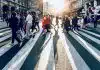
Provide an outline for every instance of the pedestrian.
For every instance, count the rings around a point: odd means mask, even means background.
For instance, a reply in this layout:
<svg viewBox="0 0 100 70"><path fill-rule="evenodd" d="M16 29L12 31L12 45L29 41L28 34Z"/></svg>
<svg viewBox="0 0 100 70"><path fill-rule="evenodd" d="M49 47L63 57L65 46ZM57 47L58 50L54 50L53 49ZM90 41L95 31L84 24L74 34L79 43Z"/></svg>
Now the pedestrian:
<svg viewBox="0 0 100 70"><path fill-rule="evenodd" d="M32 27L32 22L33 18L31 12L28 12L26 19L26 24L27 22L26 27L26 35L28 40L30 36L31 35L31 31L30 30Z"/></svg>
<svg viewBox="0 0 100 70"><path fill-rule="evenodd" d="M43 31L47 30L45 31L50 32L49 28L50 30L50 17L48 16L44 16L42 22Z"/></svg>
<svg viewBox="0 0 100 70"><path fill-rule="evenodd" d="M12 16L9 20L11 26L12 32L12 46L14 46L14 43L15 39L19 42L17 43L21 45L21 41L20 40L17 36L17 32L19 28L18 25L18 18L16 17L16 13L14 12L13 11Z"/></svg>
<svg viewBox="0 0 100 70"><path fill-rule="evenodd" d="M78 20L77 16L76 16L72 18L72 22L73 28L75 31L76 29L79 30L78 21Z"/></svg>
<svg viewBox="0 0 100 70"><path fill-rule="evenodd" d="M32 19L33 17L32 24L32 33L35 28L35 19L36 13L34 12L32 12Z"/></svg>
<svg viewBox="0 0 100 70"><path fill-rule="evenodd" d="M64 28L67 32L69 31L70 27L70 21L68 17L65 17Z"/></svg>
<svg viewBox="0 0 100 70"><path fill-rule="evenodd" d="M23 24L24 26L25 19L23 13L20 13L20 17L19 28L23 31L24 31Z"/></svg>
<svg viewBox="0 0 100 70"><path fill-rule="evenodd" d="M87 16L85 16L84 19L84 23L83 28L86 28L89 21Z"/></svg>
<svg viewBox="0 0 100 70"><path fill-rule="evenodd" d="M39 17L37 13L36 12L35 19L35 27L36 31L39 31L40 30L39 25ZM37 27L37 28L36 29L36 27Z"/></svg>
<svg viewBox="0 0 100 70"><path fill-rule="evenodd" d="M80 20L81 28L83 28L84 20L84 18L82 17L80 18L81 22Z"/></svg>

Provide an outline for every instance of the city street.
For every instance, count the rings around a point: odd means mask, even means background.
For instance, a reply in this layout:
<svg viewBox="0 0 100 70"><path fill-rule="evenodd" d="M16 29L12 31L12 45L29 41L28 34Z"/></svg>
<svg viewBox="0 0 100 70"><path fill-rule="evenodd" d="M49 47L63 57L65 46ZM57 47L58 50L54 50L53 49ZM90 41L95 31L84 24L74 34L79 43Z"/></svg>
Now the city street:
<svg viewBox="0 0 100 70"><path fill-rule="evenodd" d="M10 46L11 42L11 32L10 28L5 27L0 29L0 70L99 70L100 68L100 33L99 28L100 30L100 24L95 30L92 25L92 24L86 29L81 29L78 31L73 30L75 31L70 31L67 33L64 31L63 33L61 26L58 30L56 34L56 32L52 32L54 31L52 27L51 32L52 33L48 33L43 35L41 34L42 30L42 29L37 33L36 33L35 37L30 39L31 40L24 40L22 45L20 48L16 43L16 45L12 47ZM61 20L59 24L63 22ZM56 49L56 54L54 54L54 53Z"/></svg>
<svg viewBox="0 0 100 70"><path fill-rule="evenodd" d="M100 0L0 0L0 70L100 70Z"/></svg>

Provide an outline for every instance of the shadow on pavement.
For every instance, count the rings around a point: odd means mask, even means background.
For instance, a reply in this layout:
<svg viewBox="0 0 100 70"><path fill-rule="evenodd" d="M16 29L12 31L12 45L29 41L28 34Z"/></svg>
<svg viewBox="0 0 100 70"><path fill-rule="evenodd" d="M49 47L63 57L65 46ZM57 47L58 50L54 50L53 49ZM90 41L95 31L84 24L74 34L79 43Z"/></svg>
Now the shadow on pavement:
<svg viewBox="0 0 100 70"><path fill-rule="evenodd" d="M17 53L28 41L29 40L24 40L22 46L20 48L18 44L14 46L8 51L3 55L0 57L0 70L2 70L2 67L3 69L5 65L14 57Z"/></svg>
<svg viewBox="0 0 100 70"><path fill-rule="evenodd" d="M26 59L23 65L20 70L34 70L35 67L38 62L39 58L40 60L40 55L42 51L42 50L45 48L41 46L44 44L46 36L46 34L41 36L40 36L35 45Z"/></svg>

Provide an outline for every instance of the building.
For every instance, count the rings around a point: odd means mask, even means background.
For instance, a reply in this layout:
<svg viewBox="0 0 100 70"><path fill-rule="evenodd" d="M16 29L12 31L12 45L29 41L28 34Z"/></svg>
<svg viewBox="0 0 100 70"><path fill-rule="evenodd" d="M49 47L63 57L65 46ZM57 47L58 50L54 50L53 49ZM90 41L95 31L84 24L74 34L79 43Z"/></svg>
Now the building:
<svg viewBox="0 0 100 70"><path fill-rule="evenodd" d="M7 7L8 8L7 11L9 14L11 11L24 12L25 11L26 12L27 10L36 9L37 8L37 9L40 9L42 11L41 7L42 8L42 2L41 1L39 2L39 0L0 0L0 16L2 16L3 13L3 7ZM41 3L40 3L41 2ZM39 3L39 4L38 4Z"/></svg>

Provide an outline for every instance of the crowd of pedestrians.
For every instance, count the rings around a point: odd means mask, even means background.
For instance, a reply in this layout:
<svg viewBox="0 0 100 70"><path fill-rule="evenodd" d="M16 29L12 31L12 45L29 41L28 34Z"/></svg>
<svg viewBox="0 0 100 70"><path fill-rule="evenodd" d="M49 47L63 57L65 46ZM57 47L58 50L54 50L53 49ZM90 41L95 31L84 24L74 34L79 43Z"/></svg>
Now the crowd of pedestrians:
<svg viewBox="0 0 100 70"><path fill-rule="evenodd" d="M90 25L93 24L95 29L96 27L97 29L97 24L99 24L100 20L99 22L100 16L95 16L90 18L89 16L80 16L80 17L76 15L76 16L71 17L65 16L64 16L62 20L64 29L68 32L70 30L79 30L81 28L86 28Z"/></svg>
<svg viewBox="0 0 100 70"><path fill-rule="evenodd" d="M38 32L40 31L39 22L40 22L40 18L38 14L36 13L38 12L32 11L34 12L20 13L12 12L11 17L9 17L9 18L5 16L7 18L3 21L6 21L9 26L12 30L12 45L14 45L15 38L17 40L19 45L21 45L23 40L23 38L30 39L30 37L34 37L35 36L31 33L35 31L34 30ZM70 17L69 18L66 14L64 17L60 18L59 16L55 16L56 20L55 21L56 25L53 27L57 26L59 29L59 19L63 20L62 21L62 27L68 32L70 30L79 30L81 28L87 28L88 24L90 23L94 23L94 28L98 27L97 26L97 23L99 18L100 17L96 16L90 18L89 16L84 16L78 17L77 15ZM44 15L41 22L42 22L42 26L43 30L42 33L50 32L50 28L51 28L52 21L54 17L53 15Z"/></svg>
<svg viewBox="0 0 100 70"><path fill-rule="evenodd" d="M11 28L12 32L12 44L10 45L14 46L14 43L16 39L18 43L21 47L23 40L24 39L30 39L30 37L35 37L31 34L34 34L32 32L36 30L37 31L41 30L40 29L39 24L40 18L37 12L26 12L28 13L22 12L23 13L16 12L12 12L10 17L8 19L8 17L3 20L6 21L7 25Z"/></svg>

